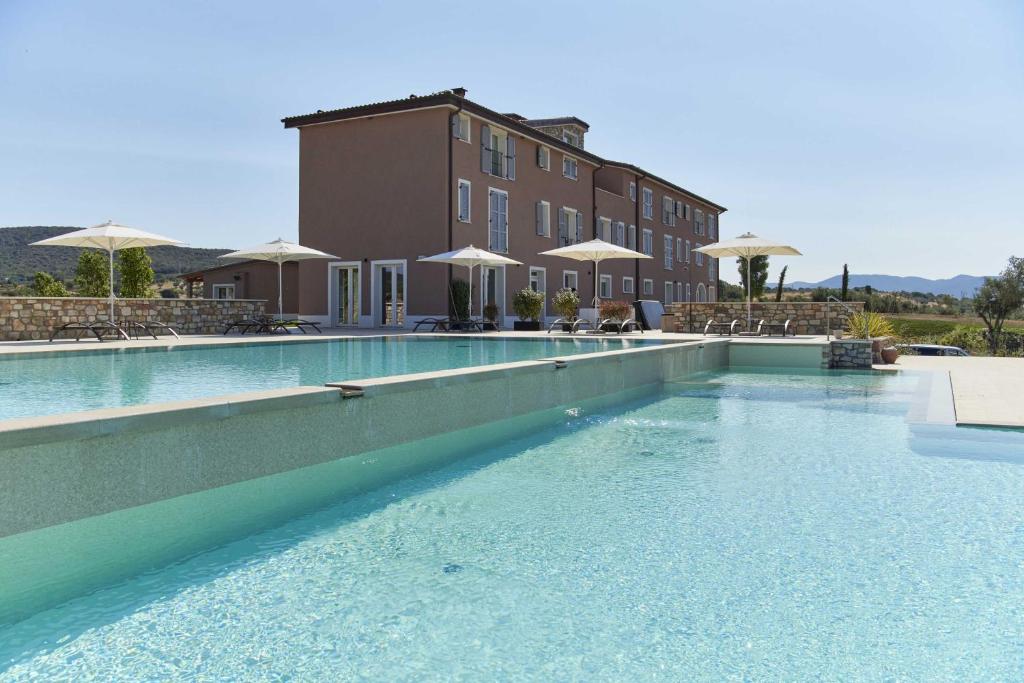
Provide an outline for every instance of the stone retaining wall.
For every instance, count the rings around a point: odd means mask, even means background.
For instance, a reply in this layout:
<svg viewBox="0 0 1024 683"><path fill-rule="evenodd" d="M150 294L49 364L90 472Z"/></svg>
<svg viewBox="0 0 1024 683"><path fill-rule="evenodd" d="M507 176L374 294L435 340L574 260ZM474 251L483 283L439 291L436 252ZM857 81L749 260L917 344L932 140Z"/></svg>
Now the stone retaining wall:
<svg viewBox="0 0 1024 683"><path fill-rule="evenodd" d="M828 325L834 330L845 328L849 312L840 305L834 303L829 307L831 319L827 326L826 304L822 302L756 302L751 305L751 316L754 324L763 319L769 322L783 322L787 319L793 321L797 335L826 335ZM707 321L712 318L720 321L747 320L747 306L745 302L716 302L712 303L675 303L668 305L666 313L662 320L662 329L667 332L702 332ZM857 311L863 310L864 302L845 302L847 306Z"/></svg>
<svg viewBox="0 0 1024 683"><path fill-rule="evenodd" d="M116 317L142 321L159 322L172 326L181 334L220 334L226 322L265 314L265 300L148 299L117 299L115 309ZM47 339L54 328L73 320L108 319L108 303L107 299L87 298L0 297L0 341Z"/></svg>
<svg viewBox="0 0 1024 683"><path fill-rule="evenodd" d="M872 353L872 342L864 339L857 340L851 339L847 340L832 340L828 348L830 352L827 367L838 369L871 369L873 360Z"/></svg>

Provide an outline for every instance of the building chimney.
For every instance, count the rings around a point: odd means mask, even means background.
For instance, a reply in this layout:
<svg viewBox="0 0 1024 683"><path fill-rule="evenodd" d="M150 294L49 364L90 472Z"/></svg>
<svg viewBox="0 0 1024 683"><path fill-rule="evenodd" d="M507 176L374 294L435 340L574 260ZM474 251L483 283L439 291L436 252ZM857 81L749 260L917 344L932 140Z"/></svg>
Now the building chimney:
<svg viewBox="0 0 1024 683"><path fill-rule="evenodd" d="M458 87L453 89L452 87L451 92L455 95L462 98L466 97L467 92L466 88L462 87Z"/></svg>

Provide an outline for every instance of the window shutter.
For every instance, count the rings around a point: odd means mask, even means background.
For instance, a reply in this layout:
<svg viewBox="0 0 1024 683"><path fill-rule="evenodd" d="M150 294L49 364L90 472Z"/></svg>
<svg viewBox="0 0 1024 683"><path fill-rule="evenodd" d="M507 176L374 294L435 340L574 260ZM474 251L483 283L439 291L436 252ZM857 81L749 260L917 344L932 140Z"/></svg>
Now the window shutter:
<svg viewBox="0 0 1024 683"><path fill-rule="evenodd" d="M510 133L507 138L506 149L507 153L506 162L506 177L511 180L515 180L516 170L516 154L515 156L516 144L514 138Z"/></svg>
<svg viewBox="0 0 1024 683"><path fill-rule="evenodd" d="M583 241L583 233L584 229L583 225L583 218L584 220L583 212L579 211L576 215L576 242L579 243Z"/></svg>
<svg viewBox="0 0 1024 683"><path fill-rule="evenodd" d="M564 247L568 242L568 219L566 210L563 208L559 208L558 213L558 231L559 245Z"/></svg>
<svg viewBox="0 0 1024 683"><path fill-rule="evenodd" d="M544 225L544 219L543 215L544 211L544 206L542 202L537 202L536 207L536 234L540 236L545 236Z"/></svg>
<svg viewBox="0 0 1024 683"><path fill-rule="evenodd" d="M489 174L491 165L490 162L489 146L490 142L490 129L488 125L483 125L481 129L481 168L482 172Z"/></svg>
<svg viewBox="0 0 1024 683"><path fill-rule="evenodd" d="M452 119L452 133L453 137L459 138L461 137L460 133L461 129L460 124L460 119L458 114L453 114Z"/></svg>

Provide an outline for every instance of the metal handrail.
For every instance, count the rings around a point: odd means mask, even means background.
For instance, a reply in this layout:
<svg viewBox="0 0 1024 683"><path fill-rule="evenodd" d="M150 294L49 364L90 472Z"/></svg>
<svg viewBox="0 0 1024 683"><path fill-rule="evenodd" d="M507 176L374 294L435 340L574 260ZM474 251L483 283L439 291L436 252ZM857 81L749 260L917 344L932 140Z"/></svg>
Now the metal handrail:
<svg viewBox="0 0 1024 683"><path fill-rule="evenodd" d="M832 295L828 295L826 298L826 334L827 341L831 341L831 328L830 317L831 319L830 311L832 302L838 303L841 306L852 315L857 312L841 300Z"/></svg>

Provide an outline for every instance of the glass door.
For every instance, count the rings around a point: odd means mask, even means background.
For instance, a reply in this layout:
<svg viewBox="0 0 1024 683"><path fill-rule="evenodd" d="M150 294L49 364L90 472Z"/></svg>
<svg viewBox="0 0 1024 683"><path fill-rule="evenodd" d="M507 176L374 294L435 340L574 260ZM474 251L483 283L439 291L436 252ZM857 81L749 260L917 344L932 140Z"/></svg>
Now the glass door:
<svg viewBox="0 0 1024 683"><path fill-rule="evenodd" d="M355 326L359 324L360 302L360 293L359 270L358 266L345 266L337 269L337 294L336 325L341 326Z"/></svg>
<svg viewBox="0 0 1024 683"><path fill-rule="evenodd" d="M494 306L490 312L495 316L493 322L500 328L504 313L503 302L504 298L503 267L483 266L481 270L482 300L485 307ZM486 321L488 311L483 311L483 316Z"/></svg>
<svg viewBox="0 0 1024 683"><path fill-rule="evenodd" d="M405 292L404 265L399 263L376 266L378 297L378 309L376 319L377 325L383 327L403 327L405 320Z"/></svg>
<svg viewBox="0 0 1024 683"><path fill-rule="evenodd" d="M529 286L533 291L541 293L544 297L544 303L541 315L542 322L546 316L546 307L547 303L546 290L546 269L538 267L531 267L529 273Z"/></svg>

